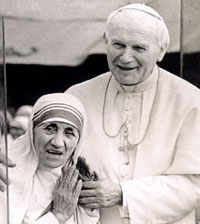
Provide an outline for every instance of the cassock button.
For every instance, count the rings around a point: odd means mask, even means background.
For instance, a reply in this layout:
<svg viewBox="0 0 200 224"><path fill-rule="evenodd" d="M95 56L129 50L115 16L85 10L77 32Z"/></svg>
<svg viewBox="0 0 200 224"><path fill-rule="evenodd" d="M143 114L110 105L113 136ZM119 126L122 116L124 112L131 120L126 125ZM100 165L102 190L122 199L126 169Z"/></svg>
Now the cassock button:
<svg viewBox="0 0 200 224"><path fill-rule="evenodd" d="M133 96L133 94L128 94L128 98L132 98Z"/></svg>
<svg viewBox="0 0 200 224"><path fill-rule="evenodd" d="M127 111L131 110L131 107L127 107L126 106L125 111Z"/></svg>
<svg viewBox="0 0 200 224"><path fill-rule="evenodd" d="M127 159L123 161L122 164L126 166L129 165L129 159Z"/></svg>
<svg viewBox="0 0 200 224"><path fill-rule="evenodd" d="M121 173L121 177L124 178L126 176L125 173Z"/></svg>
<svg viewBox="0 0 200 224"><path fill-rule="evenodd" d="M126 124L130 124L131 122L131 120L126 120L125 122Z"/></svg>

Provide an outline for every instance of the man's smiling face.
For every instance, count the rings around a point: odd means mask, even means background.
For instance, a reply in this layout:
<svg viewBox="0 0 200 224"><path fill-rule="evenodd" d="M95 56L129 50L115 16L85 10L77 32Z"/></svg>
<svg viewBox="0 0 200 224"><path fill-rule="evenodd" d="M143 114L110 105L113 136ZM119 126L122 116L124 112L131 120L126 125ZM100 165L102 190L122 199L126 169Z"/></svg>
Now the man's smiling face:
<svg viewBox="0 0 200 224"><path fill-rule="evenodd" d="M157 19L145 13L141 12L136 12L132 13L131 10L124 12L120 12L112 19L108 25L107 33L105 36L105 41L107 45L107 57L110 70L115 77L118 82L124 85L133 85L141 82L148 78L151 74L155 65L158 60L162 59L164 50L162 46L160 46L160 33L158 29L157 23Z"/></svg>

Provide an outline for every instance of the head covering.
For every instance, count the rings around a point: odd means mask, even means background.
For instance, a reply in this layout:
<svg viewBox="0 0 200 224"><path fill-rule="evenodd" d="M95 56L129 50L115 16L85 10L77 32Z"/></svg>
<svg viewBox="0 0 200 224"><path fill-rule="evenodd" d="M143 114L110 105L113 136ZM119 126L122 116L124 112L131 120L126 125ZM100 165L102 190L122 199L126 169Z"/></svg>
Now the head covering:
<svg viewBox="0 0 200 224"><path fill-rule="evenodd" d="M129 9L134 10L141 11L155 17L156 18L164 22L163 18L161 17L159 13L152 8L144 4L139 4L139 3L137 4L129 4L119 8L110 14L108 18L107 23L109 23L116 14L122 11L127 10L131 10Z"/></svg>
<svg viewBox="0 0 200 224"><path fill-rule="evenodd" d="M16 112L15 115L16 116L28 116L28 118L31 114L32 110L33 107L30 105L24 105L20 107L19 107Z"/></svg>
<svg viewBox="0 0 200 224"><path fill-rule="evenodd" d="M86 113L80 101L73 95L62 93L55 93L42 96L38 99L33 108L30 118L28 130L25 135L24 135L9 145L8 156L16 163L16 167L9 170L9 177L12 183L9 185L10 191L10 220L12 224L22 223L24 217L35 219L40 216L44 209L48 206L52 199L52 192L55 186L56 181L61 173L61 167L53 169L47 168L40 168L38 162L39 160L37 152L33 144L33 128L37 125L49 121L56 121L65 122L73 125L78 129L80 134L79 145L81 144L85 135L86 123ZM80 147L76 147L72 160L76 163L77 158L80 154ZM0 209L0 216L2 221L6 213L6 207ZM29 201L32 203L30 207ZM34 201L36 197L37 201Z"/></svg>
<svg viewBox="0 0 200 224"><path fill-rule="evenodd" d="M82 131L84 119L82 114L81 113L77 108L80 104L75 97L66 95L66 93L64 98L62 94L52 94L41 97L36 103L35 106L37 109L34 113L32 119L33 123L33 127L37 126L39 124L52 121L57 121L67 123L72 125L78 129L80 135ZM66 99L67 101L69 103L66 103Z"/></svg>

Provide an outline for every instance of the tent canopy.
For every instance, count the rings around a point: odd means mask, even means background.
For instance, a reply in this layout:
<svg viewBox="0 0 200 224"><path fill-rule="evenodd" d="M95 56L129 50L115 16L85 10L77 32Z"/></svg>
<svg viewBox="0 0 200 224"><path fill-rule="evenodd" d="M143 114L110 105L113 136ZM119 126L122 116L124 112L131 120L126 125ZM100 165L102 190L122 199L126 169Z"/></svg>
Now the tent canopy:
<svg viewBox="0 0 200 224"><path fill-rule="evenodd" d="M117 0L95 0L91 1L87 0L72 1L68 0L58 0L54 1L50 0L0 0L0 15L5 16L6 52L6 62L11 63L34 64L57 65L63 65L74 66L81 63L91 54L101 54L105 53L105 46L102 38L105 28L105 23L108 15L114 10L124 5L132 3L144 3L156 9L163 17L169 30L171 40L168 52L178 52L180 49L180 39L182 38L183 49L185 53L200 52L200 29L199 25L200 11L200 2L195 0L142 0ZM182 11L182 19L181 16L181 9Z"/></svg>

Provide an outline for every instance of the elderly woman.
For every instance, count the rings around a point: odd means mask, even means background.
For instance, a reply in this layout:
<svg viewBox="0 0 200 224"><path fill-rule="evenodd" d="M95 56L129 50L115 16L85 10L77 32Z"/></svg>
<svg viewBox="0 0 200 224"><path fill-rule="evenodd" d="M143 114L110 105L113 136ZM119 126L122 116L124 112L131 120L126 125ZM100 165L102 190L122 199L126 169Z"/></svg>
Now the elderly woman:
<svg viewBox="0 0 200 224"><path fill-rule="evenodd" d="M77 206L78 199L82 185L82 181L78 179L79 172L74 165L80 152L78 146L84 137L86 120L84 109L78 99L71 95L59 93L42 96L34 105L27 133L16 140L9 148L9 157L16 163L15 167L9 170L9 177L10 181L9 190L9 214L10 224L53 224L84 223L88 224L96 223L98 219L98 212L94 210L88 210ZM0 224L7 224L6 209L6 194L1 192L0 195ZM50 204L52 205L50 211L48 208Z"/></svg>

